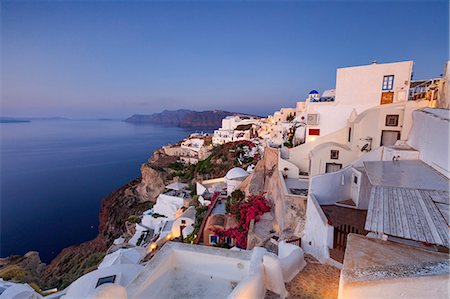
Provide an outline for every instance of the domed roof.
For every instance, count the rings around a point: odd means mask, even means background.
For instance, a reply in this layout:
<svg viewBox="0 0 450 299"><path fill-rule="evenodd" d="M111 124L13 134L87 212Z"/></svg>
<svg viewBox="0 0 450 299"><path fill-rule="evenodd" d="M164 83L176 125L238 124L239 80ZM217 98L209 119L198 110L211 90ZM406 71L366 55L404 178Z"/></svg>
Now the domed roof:
<svg viewBox="0 0 450 299"><path fill-rule="evenodd" d="M328 89L330 90L325 90L322 95L322 97L334 97L335 95L335 89Z"/></svg>
<svg viewBox="0 0 450 299"><path fill-rule="evenodd" d="M237 167L230 169L227 173L225 177L226 179L233 180L247 177L249 174L248 172L241 168Z"/></svg>
<svg viewBox="0 0 450 299"><path fill-rule="evenodd" d="M308 93L311 94L318 94L320 93L316 90L312 90Z"/></svg>

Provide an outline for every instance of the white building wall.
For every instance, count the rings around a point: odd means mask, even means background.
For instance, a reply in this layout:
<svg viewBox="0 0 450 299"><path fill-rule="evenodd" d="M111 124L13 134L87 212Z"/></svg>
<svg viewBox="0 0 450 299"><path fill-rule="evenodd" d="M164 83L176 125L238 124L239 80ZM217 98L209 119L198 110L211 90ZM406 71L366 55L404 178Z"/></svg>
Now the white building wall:
<svg viewBox="0 0 450 299"><path fill-rule="evenodd" d="M394 84L393 88L394 96L394 102L406 101L409 90L410 83L413 64L413 61L398 62L381 64L376 63L368 65L342 68L337 69L336 80L336 101L343 105L360 105L372 107L380 104L382 89L383 77L387 75L394 75Z"/></svg>

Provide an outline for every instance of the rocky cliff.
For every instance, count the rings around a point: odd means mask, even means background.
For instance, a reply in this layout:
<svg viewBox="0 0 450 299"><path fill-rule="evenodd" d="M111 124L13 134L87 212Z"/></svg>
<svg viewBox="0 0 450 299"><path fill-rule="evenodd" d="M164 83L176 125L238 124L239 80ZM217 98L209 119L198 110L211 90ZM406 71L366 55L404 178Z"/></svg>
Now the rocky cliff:
<svg viewBox="0 0 450 299"><path fill-rule="evenodd" d="M151 163L146 163L141 168L142 177L134 180L126 185L115 191L101 201L101 205L99 219L99 232L95 239L63 249L61 253L56 256L41 272L35 275L40 278L36 280L42 288L50 288L57 287L61 289L67 286L77 278L95 269L104 257L105 253L115 238L119 237L127 231L126 226L127 220L130 215L139 215L144 211L151 208L159 194L164 188L167 175L162 168L153 168Z"/></svg>

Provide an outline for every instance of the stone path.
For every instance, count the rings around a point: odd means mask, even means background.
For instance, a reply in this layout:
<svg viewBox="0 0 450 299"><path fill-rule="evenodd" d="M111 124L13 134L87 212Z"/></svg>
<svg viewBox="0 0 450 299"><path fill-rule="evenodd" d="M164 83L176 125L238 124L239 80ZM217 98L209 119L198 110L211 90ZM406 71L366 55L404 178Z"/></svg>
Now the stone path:
<svg viewBox="0 0 450 299"><path fill-rule="evenodd" d="M329 265L320 264L319 262L312 257L307 255L305 259L307 263L306 267L290 282L285 285L289 293L288 299L336 299L338 295L338 290L340 273L339 269ZM279 298L279 296L267 291L266 299L272 299Z"/></svg>

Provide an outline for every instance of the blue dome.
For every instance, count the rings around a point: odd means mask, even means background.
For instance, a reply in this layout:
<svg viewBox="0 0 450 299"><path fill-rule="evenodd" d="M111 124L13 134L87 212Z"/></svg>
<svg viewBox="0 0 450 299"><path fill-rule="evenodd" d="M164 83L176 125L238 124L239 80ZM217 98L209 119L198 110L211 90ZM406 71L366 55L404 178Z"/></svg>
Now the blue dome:
<svg viewBox="0 0 450 299"><path fill-rule="evenodd" d="M308 93L311 94L318 94L320 93L316 90L312 90Z"/></svg>

